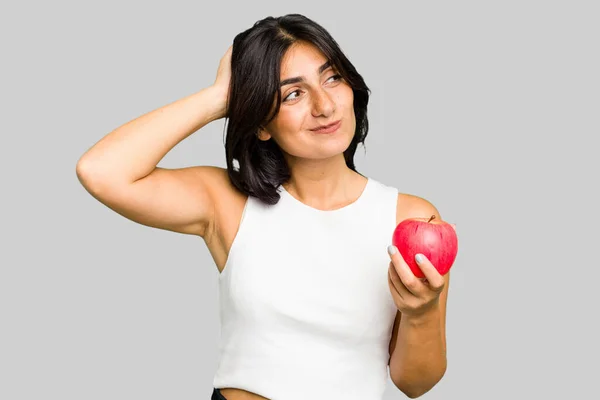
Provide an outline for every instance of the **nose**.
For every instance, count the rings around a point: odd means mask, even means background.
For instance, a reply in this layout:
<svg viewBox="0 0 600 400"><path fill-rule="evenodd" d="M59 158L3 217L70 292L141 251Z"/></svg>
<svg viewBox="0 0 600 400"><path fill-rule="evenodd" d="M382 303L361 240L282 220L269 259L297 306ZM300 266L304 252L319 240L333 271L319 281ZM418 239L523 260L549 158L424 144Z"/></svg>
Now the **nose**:
<svg viewBox="0 0 600 400"><path fill-rule="evenodd" d="M322 89L314 90L313 97L313 109L312 113L314 117L322 116L327 117L331 116L335 111L336 107L335 102L331 95L326 90Z"/></svg>

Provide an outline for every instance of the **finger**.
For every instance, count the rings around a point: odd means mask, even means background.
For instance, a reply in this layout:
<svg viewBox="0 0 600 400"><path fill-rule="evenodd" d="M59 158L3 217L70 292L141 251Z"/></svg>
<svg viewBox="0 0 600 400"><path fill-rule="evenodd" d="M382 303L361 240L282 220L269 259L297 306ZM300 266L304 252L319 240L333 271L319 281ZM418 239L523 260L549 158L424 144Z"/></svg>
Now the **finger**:
<svg viewBox="0 0 600 400"><path fill-rule="evenodd" d="M390 291L392 297L397 307L400 308L399 304L404 304L405 302L404 298L402 296L398 291L394 283L393 282L391 274L391 269L393 268L389 268L388 273L388 284Z"/></svg>
<svg viewBox="0 0 600 400"><path fill-rule="evenodd" d="M396 247L392 245L387 248L398 276L403 285L408 291L414 295L418 295L419 292L423 289L424 285L413 273L410 268L405 261Z"/></svg>
<svg viewBox="0 0 600 400"><path fill-rule="evenodd" d="M410 292L405 286L398 275L393 263L394 262L390 262L389 267L388 275L393 287L403 300L405 300L413 295Z"/></svg>
<svg viewBox="0 0 600 400"><path fill-rule="evenodd" d="M399 305L404 303L404 301L400 295L395 288L391 280L390 275L388 272L388 284L391 296L398 309L400 309Z"/></svg>
<svg viewBox="0 0 600 400"><path fill-rule="evenodd" d="M422 254L416 254L415 259L419 267L425 276L428 286L432 289L437 292L441 292L443 289L445 283L444 278L429 260Z"/></svg>

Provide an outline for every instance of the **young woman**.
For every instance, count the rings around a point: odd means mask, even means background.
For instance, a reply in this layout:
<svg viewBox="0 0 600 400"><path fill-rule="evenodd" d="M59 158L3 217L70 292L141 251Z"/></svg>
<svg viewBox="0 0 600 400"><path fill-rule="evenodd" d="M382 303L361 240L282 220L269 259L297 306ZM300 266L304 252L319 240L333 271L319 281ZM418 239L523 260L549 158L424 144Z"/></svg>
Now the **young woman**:
<svg viewBox="0 0 600 400"><path fill-rule="evenodd" d="M357 146L365 141L368 130L367 107L370 89L324 27L301 15L294 14L276 18L265 18L237 36L220 63L214 85L130 121L104 137L81 157L76 170L81 183L96 199L123 216L147 226L203 237L219 272L221 323L220 362L214 378L213 399L244 400L381 399L389 375L394 384L411 399L431 390L446 371L445 317L449 274L441 276L426 258L419 264L427 279L417 279L397 251L386 252L395 226L406 218L435 216L442 219L434 206L424 198L404 193L357 172L353 160ZM176 169L157 168L158 162L178 143L207 124L225 116L228 120L225 150L227 167L199 166Z"/></svg>

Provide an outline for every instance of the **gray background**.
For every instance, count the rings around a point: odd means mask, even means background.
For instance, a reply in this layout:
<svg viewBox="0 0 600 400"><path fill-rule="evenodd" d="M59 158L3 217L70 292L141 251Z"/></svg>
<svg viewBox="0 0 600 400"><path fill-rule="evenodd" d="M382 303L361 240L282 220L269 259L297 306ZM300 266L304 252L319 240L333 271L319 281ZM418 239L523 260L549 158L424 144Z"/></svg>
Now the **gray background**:
<svg viewBox="0 0 600 400"><path fill-rule="evenodd" d="M460 249L452 274L447 316L448 372L423 399L478 399L597 398L597 361L598 215L599 53L599 3L591 1L498 1L326 2L112 1L96 2L28 2L0 6L2 155L1 160L0 399L179 399L209 399L211 391L219 332L217 270L201 238L141 226L126 219L96 201L78 182L74 168L79 157L100 138L125 122L213 84L219 61L235 35L265 16L300 12L318 21L332 33L373 91L368 110L371 126L365 149L357 150L356 160L359 171L407 193L420 195L436 205L444 219L457 225ZM158 165L172 168L202 164L225 166L223 142L224 119L204 127L174 148ZM385 399L406 398L389 382Z"/></svg>

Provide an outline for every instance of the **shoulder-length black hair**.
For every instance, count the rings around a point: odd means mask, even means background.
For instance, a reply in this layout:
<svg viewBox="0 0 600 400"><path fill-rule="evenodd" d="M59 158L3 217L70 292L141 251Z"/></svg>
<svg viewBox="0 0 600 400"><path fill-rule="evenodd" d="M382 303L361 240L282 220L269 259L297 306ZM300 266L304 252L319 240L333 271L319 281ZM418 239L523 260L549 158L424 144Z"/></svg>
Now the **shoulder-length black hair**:
<svg viewBox="0 0 600 400"><path fill-rule="evenodd" d="M266 141L259 140L257 135L260 127L269 123L278 114L281 102L280 83L280 71L281 61L287 49L296 41L305 41L317 47L353 90L356 127L354 138L344 154L346 165L355 171L354 155L359 143L363 144L368 132L367 108L370 91L362 77L344 54L335 40L321 25L302 15L296 14L289 14L278 18L270 17L257 21L252 27L240 33L234 38L231 60L231 78L228 103L226 139L225 143L227 170L232 184L247 195L256 197L263 202L271 205L277 203L280 197L276 189L290 178L290 170L280 148L273 139ZM276 98L276 107L272 107ZM234 160L239 164L236 168Z"/></svg>

